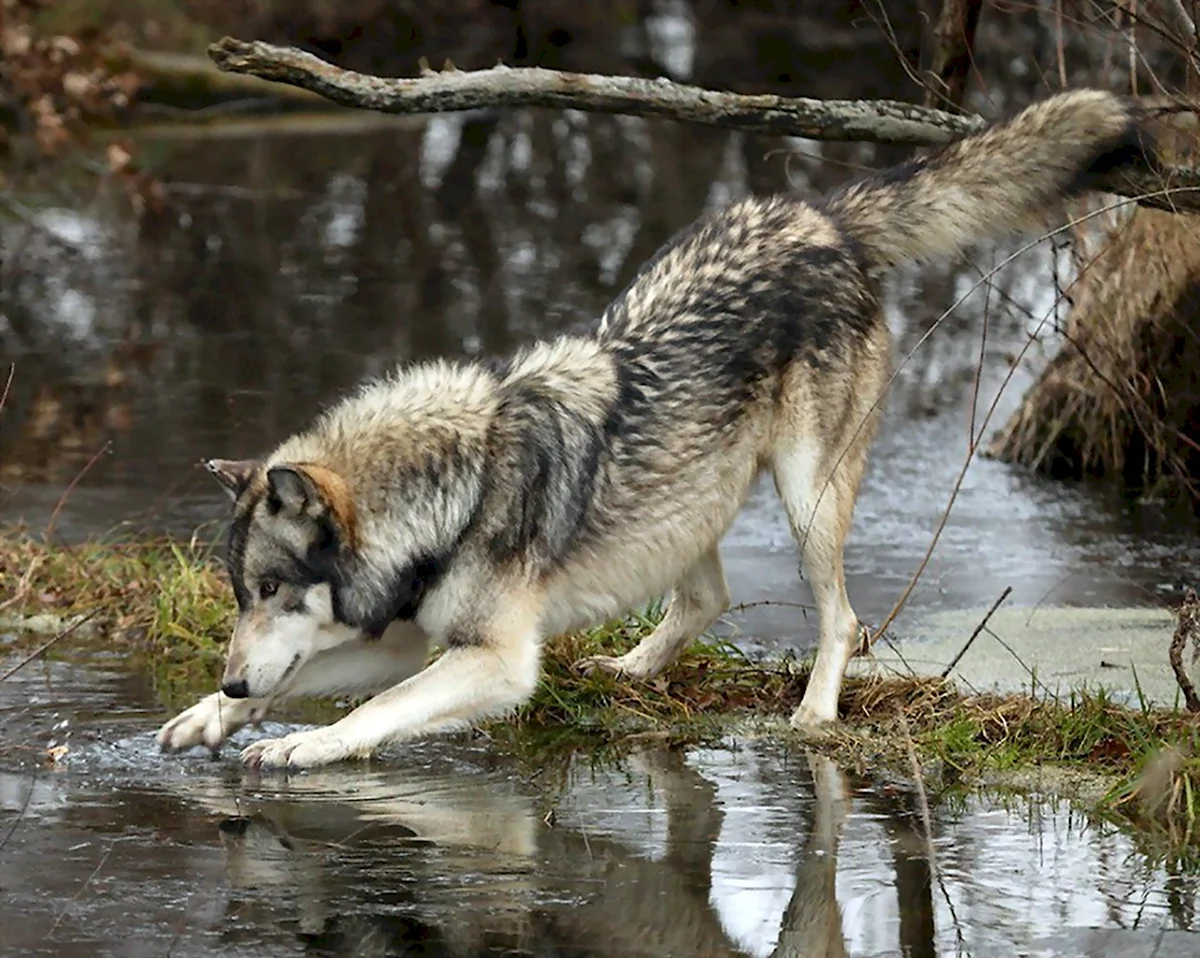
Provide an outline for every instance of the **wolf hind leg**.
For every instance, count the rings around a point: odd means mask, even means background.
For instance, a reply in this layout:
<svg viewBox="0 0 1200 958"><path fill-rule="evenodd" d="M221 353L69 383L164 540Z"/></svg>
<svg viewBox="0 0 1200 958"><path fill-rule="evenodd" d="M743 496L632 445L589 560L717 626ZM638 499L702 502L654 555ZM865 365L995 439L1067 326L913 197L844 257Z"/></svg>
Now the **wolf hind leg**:
<svg viewBox="0 0 1200 958"><path fill-rule="evenodd" d="M854 651L859 631L858 620L847 595L843 561L844 543L849 530L855 500L865 464L865 449L851 448L831 474L824 461L831 456L835 461L840 450L823 447L821 443L798 441L780 449L774 457L773 468L776 486L785 506L793 533L801 547L804 573L810 582L818 612L819 626L818 654L801 703L790 719L792 727L809 728L835 721L840 690L846 666Z"/></svg>
<svg viewBox="0 0 1200 958"><path fill-rule="evenodd" d="M692 642L728 608L730 598L718 550L715 544L686 571L671 593L664 617L654 630L631 651L621 656L594 656L582 659L576 664L588 674L597 669L643 681L655 677L671 665L686 648Z"/></svg>

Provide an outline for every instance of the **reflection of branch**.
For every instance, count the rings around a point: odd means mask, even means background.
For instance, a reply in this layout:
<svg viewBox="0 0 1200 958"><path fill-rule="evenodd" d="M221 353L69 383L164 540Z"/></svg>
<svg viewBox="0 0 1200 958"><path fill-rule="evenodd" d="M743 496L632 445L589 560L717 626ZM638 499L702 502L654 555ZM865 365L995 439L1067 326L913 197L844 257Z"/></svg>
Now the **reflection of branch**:
<svg viewBox="0 0 1200 958"><path fill-rule="evenodd" d="M921 146L935 145L984 128L988 123L980 116L960 116L913 104L886 100L830 100L785 97L769 94L743 95L673 83L669 80L569 73L538 68L515 69L502 66L476 71L459 71L448 65L441 73L426 70L420 78L384 78L344 70L299 49L226 37L209 47L208 54L223 71L256 76L309 90L341 105L398 114L455 112L492 107L537 106L666 118L765 134L798 136L820 140L855 141ZM1200 211L1200 170L1170 166L1160 173L1120 171L1097 181L1103 189L1162 209ZM1154 107L1160 112L1180 112L1193 107L1160 101Z"/></svg>

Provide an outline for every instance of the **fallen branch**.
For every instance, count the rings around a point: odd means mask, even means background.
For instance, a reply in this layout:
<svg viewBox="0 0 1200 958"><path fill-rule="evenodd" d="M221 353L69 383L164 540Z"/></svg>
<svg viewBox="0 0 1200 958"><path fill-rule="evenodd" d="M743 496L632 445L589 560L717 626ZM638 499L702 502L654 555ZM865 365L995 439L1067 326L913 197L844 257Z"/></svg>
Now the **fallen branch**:
<svg viewBox="0 0 1200 958"><path fill-rule="evenodd" d="M546 107L665 118L763 134L799 136L817 140L854 141L916 146L936 145L984 128L988 122L979 116L962 116L905 102L885 100L831 100L786 97L770 94L744 95L674 83L668 80L572 73L536 68L511 68L501 65L487 70L459 71L449 64L440 72L424 69L420 78L384 78L342 69L300 49L225 37L208 48L208 54L222 71L254 76L308 90L345 106L396 114L446 113L497 107ZM1139 203L1169 210L1200 211L1200 169L1169 167L1159 174L1119 172L1100 180L1103 190L1138 199ZM1158 98L1152 108L1166 112L1183 112L1194 106Z"/></svg>
<svg viewBox="0 0 1200 958"><path fill-rule="evenodd" d="M564 72L540 68L511 68L501 65L486 70L460 71L449 65L441 72L426 70L420 78L383 78L345 70L300 49L227 37L208 47L208 54L221 70L255 76L306 89L346 106L400 114L456 112L484 108L534 106L667 118L766 134L793 135L819 139L926 145L941 143L986 126L981 117L959 116L899 101L835 100L784 97L770 94L742 95L655 79Z"/></svg>
<svg viewBox="0 0 1200 958"><path fill-rule="evenodd" d="M1185 592L1183 601L1177 613L1178 623L1169 650L1169 658L1171 666L1184 697L1186 707L1191 712L1200 714L1200 698L1182 662L1182 654L1190 639L1194 649L1200 649L1200 600L1193 589L1189 587Z"/></svg>

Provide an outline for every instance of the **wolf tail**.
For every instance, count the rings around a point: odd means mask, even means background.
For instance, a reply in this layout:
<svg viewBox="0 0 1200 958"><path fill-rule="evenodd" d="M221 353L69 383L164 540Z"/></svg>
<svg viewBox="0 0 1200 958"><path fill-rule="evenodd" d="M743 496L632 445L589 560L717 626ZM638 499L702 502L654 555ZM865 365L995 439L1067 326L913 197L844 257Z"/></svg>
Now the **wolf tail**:
<svg viewBox="0 0 1200 958"><path fill-rule="evenodd" d="M1089 190L1098 175L1122 167L1153 169L1157 165L1152 144L1143 127L1144 112L1130 99L1095 90L1081 90L1055 95L1029 107L1003 122L937 149L929 155L854 183L831 196L826 209L861 246L873 267L882 269L904 262L952 255L974 241L1037 229L1065 198Z"/></svg>

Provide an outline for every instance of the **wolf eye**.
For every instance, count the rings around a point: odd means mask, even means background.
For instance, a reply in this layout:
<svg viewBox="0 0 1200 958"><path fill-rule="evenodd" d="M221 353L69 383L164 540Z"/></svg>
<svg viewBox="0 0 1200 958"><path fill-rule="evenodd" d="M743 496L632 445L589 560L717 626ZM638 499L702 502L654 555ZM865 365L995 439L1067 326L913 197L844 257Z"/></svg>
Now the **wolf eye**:
<svg viewBox="0 0 1200 958"><path fill-rule="evenodd" d="M259 589L259 595L261 600L266 600L272 597L278 592L279 584L276 580L266 579L260 582Z"/></svg>

